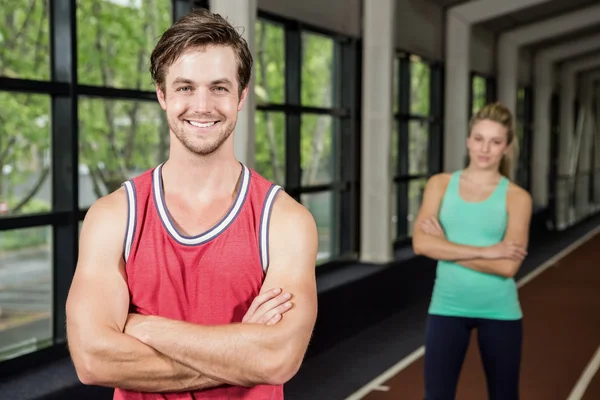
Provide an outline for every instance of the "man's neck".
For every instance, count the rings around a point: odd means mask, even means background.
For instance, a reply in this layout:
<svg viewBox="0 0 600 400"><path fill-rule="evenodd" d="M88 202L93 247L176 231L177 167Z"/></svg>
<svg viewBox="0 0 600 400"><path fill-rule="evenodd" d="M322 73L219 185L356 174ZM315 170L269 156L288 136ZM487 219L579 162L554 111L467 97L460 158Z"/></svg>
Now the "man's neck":
<svg viewBox="0 0 600 400"><path fill-rule="evenodd" d="M189 153L185 156L179 155L175 157L171 156L162 168L163 187L165 193L176 192L187 198L192 198L208 200L222 194L234 194L237 189L243 166L236 159L234 155L219 154L219 149L217 153L207 156L200 156Z"/></svg>

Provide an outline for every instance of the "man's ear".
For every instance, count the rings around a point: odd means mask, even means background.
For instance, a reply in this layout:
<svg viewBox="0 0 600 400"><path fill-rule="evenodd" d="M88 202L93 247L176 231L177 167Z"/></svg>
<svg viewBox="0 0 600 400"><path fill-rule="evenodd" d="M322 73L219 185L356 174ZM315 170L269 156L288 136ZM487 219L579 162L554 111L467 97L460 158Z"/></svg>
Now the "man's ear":
<svg viewBox="0 0 600 400"><path fill-rule="evenodd" d="M166 111L166 98L164 92L160 87L161 86L157 86L156 89L157 98L160 105L162 109Z"/></svg>
<svg viewBox="0 0 600 400"><path fill-rule="evenodd" d="M249 89L247 85L246 88L241 92L240 99L238 105L238 111L241 111L246 100L248 91Z"/></svg>

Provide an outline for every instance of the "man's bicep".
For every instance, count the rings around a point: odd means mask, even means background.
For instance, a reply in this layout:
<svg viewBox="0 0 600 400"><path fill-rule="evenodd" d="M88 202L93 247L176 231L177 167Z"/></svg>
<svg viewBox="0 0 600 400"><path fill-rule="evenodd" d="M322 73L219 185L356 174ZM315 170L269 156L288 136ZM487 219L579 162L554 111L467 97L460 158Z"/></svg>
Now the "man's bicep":
<svg viewBox="0 0 600 400"><path fill-rule="evenodd" d="M318 238L316 225L311 213L284 192L277 195L273 208L270 225L269 244L269 257L270 261L263 286L262 292L274 288L280 288L285 292L291 293L292 308L284 314L283 319L276 326L281 329L297 336L303 342L308 341L316 320L317 308L317 296L315 271L318 246Z"/></svg>
<svg viewBox="0 0 600 400"><path fill-rule="evenodd" d="M91 341L106 328L121 332L127 318L129 303L129 295L124 273L124 266L122 257L123 241L126 220L122 218L120 210L120 199L116 195L111 198L103 198L93 205L88 212L82 226L77 266L70 289L66 305L67 319L67 330L69 337L69 346L73 349L83 345L83 341Z"/></svg>

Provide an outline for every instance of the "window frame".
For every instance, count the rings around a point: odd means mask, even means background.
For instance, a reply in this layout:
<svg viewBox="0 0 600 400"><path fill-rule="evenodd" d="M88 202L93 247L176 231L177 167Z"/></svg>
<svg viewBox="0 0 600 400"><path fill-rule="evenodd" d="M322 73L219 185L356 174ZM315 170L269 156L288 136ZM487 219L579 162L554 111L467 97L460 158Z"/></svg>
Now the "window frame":
<svg viewBox="0 0 600 400"><path fill-rule="evenodd" d="M360 40L300 21L290 19L259 9L257 15L257 21L262 20L280 25L284 29L285 81L284 104L274 103L256 104L256 112L283 112L285 120L285 182L282 188L299 203L303 194L333 193L332 213L331 253L329 258L319 265L316 272L320 274L333 267L356 260L358 256L359 190L360 168L358 164L358 148L360 133L359 113L360 105ZM334 99L331 107L302 106L302 32L326 36L334 41L333 73ZM305 186L301 184L301 121L303 115L328 115L332 117L332 153L334 169L331 183ZM354 85L340 84L354 81Z"/></svg>
<svg viewBox="0 0 600 400"><path fill-rule="evenodd" d="M412 244L412 234L408 231L409 185L411 181L426 179L442 171L443 161L443 115L444 101L443 94L444 70L442 61L436 61L397 49L396 58L399 62L397 88L398 111L393 116L397 129L398 138L397 145L398 162L393 175L393 183L396 196L396 213L397 219L393 245L396 250ZM419 115L410 113L411 67L411 56L418 56L420 61L428 65L430 70L429 107L429 115ZM408 174L409 156L409 125L411 121L418 121L428 123L428 165L427 172L423 174Z"/></svg>
<svg viewBox="0 0 600 400"><path fill-rule="evenodd" d="M0 90L8 92L31 93L49 95L51 99L51 166L52 210L45 213L11 216L0 218L0 232L17 229L49 226L52 231L52 332L51 345L0 362L0 376L9 376L68 355L66 344L66 314L65 305L75 269L78 255L79 224L84 218L88 208L79 208L79 169L79 152L78 111L79 99L85 96L107 99L136 100L156 102L156 92L85 85L79 84L77 78L77 6L74 0L54 0L49 3L48 15L49 29L50 77L49 81L0 77ZM192 4L189 0L171 0L173 21L189 12ZM200 0L197 5L202 5L207 0Z"/></svg>

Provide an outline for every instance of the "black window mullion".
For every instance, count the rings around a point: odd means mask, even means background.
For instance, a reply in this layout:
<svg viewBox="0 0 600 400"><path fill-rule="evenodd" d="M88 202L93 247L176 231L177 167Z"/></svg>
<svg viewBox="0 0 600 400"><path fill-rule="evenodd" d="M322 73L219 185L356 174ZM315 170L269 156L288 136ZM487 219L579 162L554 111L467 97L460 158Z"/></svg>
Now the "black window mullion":
<svg viewBox="0 0 600 400"><path fill-rule="evenodd" d="M341 44L341 55L339 64L339 78L335 80L339 83L340 102L335 104L340 104L342 108L349 110L350 117L340 119L339 127L340 181L346 189L339 192L339 253L344 254L357 251L358 241L358 229L357 225L358 215L354 210L358 210L358 175L360 171L360 166L356 159L358 141L360 133L360 128L356 113L357 91L359 83L357 49L358 44L356 40L349 39ZM351 82L354 84L340 84L343 82Z"/></svg>
<svg viewBox="0 0 600 400"><path fill-rule="evenodd" d="M66 212L68 216L68 224L54 224L53 235L53 337L54 343L64 343L66 339L65 325L66 321L65 305L77 258L78 223L78 149L77 124L78 120L77 99L77 71L76 0L50 0L51 70L52 81L70 85L70 93L63 95L53 95L52 100L52 145L52 206L54 212Z"/></svg>
<svg viewBox="0 0 600 400"><path fill-rule="evenodd" d="M434 121L429 124L428 162L428 170L429 174L434 174L442 171L442 161L441 157L442 151L442 119L443 109L442 80L443 78L441 65L437 63L431 66L430 103L430 114L434 117Z"/></svg>
<svg viewBox="0 0 600 400"><path fill-rule="evenodd" d="M301 32L297 24L287 23L285 27L285 99L286 104L300 107L301 103L301 81L302 61ZM289 194L298 201L301 199L298 191L301 185L301 113L297 110L286 113L285 151L286 155L285 182L286 188L289 188Z"/></svg>

